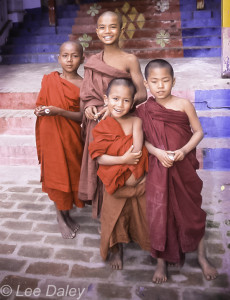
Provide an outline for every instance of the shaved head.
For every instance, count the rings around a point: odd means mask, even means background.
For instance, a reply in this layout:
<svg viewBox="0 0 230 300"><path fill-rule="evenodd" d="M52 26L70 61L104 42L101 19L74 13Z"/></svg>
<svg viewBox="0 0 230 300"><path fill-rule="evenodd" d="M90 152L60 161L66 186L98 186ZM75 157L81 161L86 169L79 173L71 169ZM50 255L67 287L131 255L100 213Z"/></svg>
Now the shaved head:
<svg viewBox="0 0 230 300"><path fill-rule="evenodd" d="M59 55L63 50L64 52L64 48L67 47L71 46L75 47L77 51L82 58L83 54L83 48L81 44L77 41L67 41L65 42L60 46L59 51Z"/></svg>
<svg viewBox="0 0 230 300"><path fill-rule="evenodd" d="M121 29L123 25L122 20L122 16L119 14L115 12L111 11L107 11L103 13L99 16L97 23L97 25L98 25L101 18L105 16L116 17L120 26Z"/></svg>

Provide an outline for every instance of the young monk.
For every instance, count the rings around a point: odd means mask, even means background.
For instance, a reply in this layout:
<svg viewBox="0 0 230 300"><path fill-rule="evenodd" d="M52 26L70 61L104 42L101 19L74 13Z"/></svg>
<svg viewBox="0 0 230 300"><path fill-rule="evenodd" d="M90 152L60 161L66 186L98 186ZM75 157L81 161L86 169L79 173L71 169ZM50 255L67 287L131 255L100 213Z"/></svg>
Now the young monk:
<svg viewBox="0 0 230 300"><path fill-rule="evenodd" d="M84 201L91 200L93 207L93 217L95 218L100 214L100 210L103 194L102 184L96 174L98 166L96 160L92 160L88 152L88 146L92 139L92 130L102 116L103 120L108 114L108 109L104 105L103 96L106 92L108 84L111 79L120 77L127 78L132 78L134 84L136 88L135 103L139 103L145 101L147 96L143 82L143 78L138 60L133 54L129 54L123 51L119 47L119 37L123 32L121 16L113 12L107 11L99 17L96 30L98 37L103 44L104 50L97 54L90 57L85 65L85 72L80 97L83 104L84 111L83 122L83 134L85 142L85 146L83 156L79 187L79 198Z"/></svg>
<svg viewBox="0 0 230 300"><path fill-rule="evenodd" d="M80 126L82 118L82 113L80 110L80 101L79 96L82 80L81 76L76 72L83 61L83 49L81 45L75 42L68 41L61 45L58 60L62 68L62 73L54 72L44 76L42 82L42 86L36 104L35 114L38 118L36 124L36 139L38 158L41 168L41 174L42 190L47 193L50 199L54 201L57 214L57 219L62 236L64 239L74 238L79 226L71 217L69 212L73 207L73 203L78 207L84 207L84 203L78 199L78 189L81 163L83 148L81 137Z"/></svg>
<svg viewBox="0 0 230 300"><path fill-rule="evenodd" d="M127 79L113 79L109 84L107 93L104 97L110 115L98 123L93 130L93 141L89 146L89 151L93 159L97 159L99 164L99 168L97 173L104 185L105 189L101 213L101 242L100 249L102 258L106 260L109 252L109 259L111 267L115 269L122 269L123 265L122 258L122 243L127 243L131 240L136 242L140 245L142 249L150 250L146 218L145 191L145 173L148 167L148 154L147 150L143 145L143 138L142 123L140 119L129 114L129 112L134 102L135 87L131 80Z"/></svg>
<svg viewBox="0 0 230 300"><path fill-rule="evenodd" d="M215 268L211 266L206 257L204 242L204 238L206 214L201 208L202 198L201 199L202 182L196 172L199 166L196 156L196 147L203 137L203 133L201 125L194 108L190 101L173 96L171 93L172 88L175 83L173 68L167 61L160 59L149 61L145 69L146 86L150 91L152 95L145 104L138 107L137 114L142 120L144 133L146 141L145 144L149 152L149 170L146 181L147 214L149 225L151 249L151 253L153 257L157 258L157 267L153 277L153 282L158 283L166 282L167 278L166 262L183 264L185 253L198 249L198 260L206 279L209 280L216 278L217 272Z"/></svg>

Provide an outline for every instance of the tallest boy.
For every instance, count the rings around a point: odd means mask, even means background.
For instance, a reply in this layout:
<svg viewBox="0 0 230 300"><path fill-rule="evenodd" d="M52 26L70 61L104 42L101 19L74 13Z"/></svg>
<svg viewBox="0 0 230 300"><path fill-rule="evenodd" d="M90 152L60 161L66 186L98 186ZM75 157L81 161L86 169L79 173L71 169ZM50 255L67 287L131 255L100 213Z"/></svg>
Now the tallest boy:
<svg viewBox="0 0 230 300"><path fill-rule="evenodd" d="M138 60L135 55L124 52L119 47L119 37L123 32L121 16L114 12L106 11L99 17L96 30L98 37L104 46L104 51L90 57L85 65L85 72L80 95L84 110L83 125L83 137L85 141L79 187L79 199L86 201L92 201L93 209L93 217L95 218L100 215L100 210L102 202L103 192L103 184L97 176L97 172L98 166L96 161L92 160L88 152L88 145L93 140L92 135L92 129L96 126L99 117L105 118L108 114L107 107L104 107L104 95L107 89L108 83L114 78L131 78L135 85L137 92L134 99L136 104L145 101L147 96L143 82L143 78Z"/></svg>

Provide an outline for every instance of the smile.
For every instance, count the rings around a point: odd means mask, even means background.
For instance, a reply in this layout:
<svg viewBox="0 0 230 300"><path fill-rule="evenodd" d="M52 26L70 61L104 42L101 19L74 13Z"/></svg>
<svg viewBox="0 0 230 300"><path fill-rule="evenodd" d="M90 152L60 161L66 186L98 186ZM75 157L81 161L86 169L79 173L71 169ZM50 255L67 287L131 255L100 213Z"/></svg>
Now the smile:
<svg viewBox="0 0 230 300"><path fill-rule="evenodd" d="M105 40L109 40L112 39L112 36L107 36L103 37Z"/></svg>

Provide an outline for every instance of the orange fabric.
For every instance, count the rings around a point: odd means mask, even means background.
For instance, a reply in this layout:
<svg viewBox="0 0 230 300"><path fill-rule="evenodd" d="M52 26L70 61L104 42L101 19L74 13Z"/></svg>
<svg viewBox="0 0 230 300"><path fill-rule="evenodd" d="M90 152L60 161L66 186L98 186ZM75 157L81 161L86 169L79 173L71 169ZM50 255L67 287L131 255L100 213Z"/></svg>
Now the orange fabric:
<svg viewBox="0 0 230 300"><path fill-rule="evenodd" d="M37 118L36 127L36 143L39 162L41 165L41 180L46 189L51 189L61 191L67 193L77 192L78 188L80 172L83 147L81 140L80 124L72 120L59 116L43 116ZM48 75L43 76L42 85L36 104L37 106L42 105L49 106L51 105L72 111L80 111L80 106L79 95L80 89L73 84L66 80L61 78L59 72L53 72ZM82 207L85 205L79 200L77 200L78 206ZM65 208L62 209L69 209L69 204ZM51 199L57 202L55 199Z"/></svg>
<svg viewBox="0 0 230 300"><path fill-rule="evenodd" d="M100 253L102 258L106 260L110 248L119 243L128 243L131 241L136 242L143 250L150 251L151 247L150 247L148 226L146 216L145 183L140 183L135 187L125 186L119 189L119 196L117 196L115 192L112 196L105 191L103 201L101 213L101 230Z"/></svg>
<svg viewBox="0 0 230 300"><path fill-rule="evenodd" d="M97 124L93 130L93 136L94 140L89 146L89 152L92 158L93 159L104 154L115 156L121 156L130 148L133 143L133 137L131 134L126 136L121 126L116 120L111 117L107 117L106 119L101 121ZM113 194L116 190L124 185L126 180L130 177L132 172L134 176L137 179L144 175L144 173L148 171L148 154L147 149L143 146L142 153L142 157L137 165L100 165L98 169L97 173L100 178L105 186L106 191L110 194Z"/></svg>

